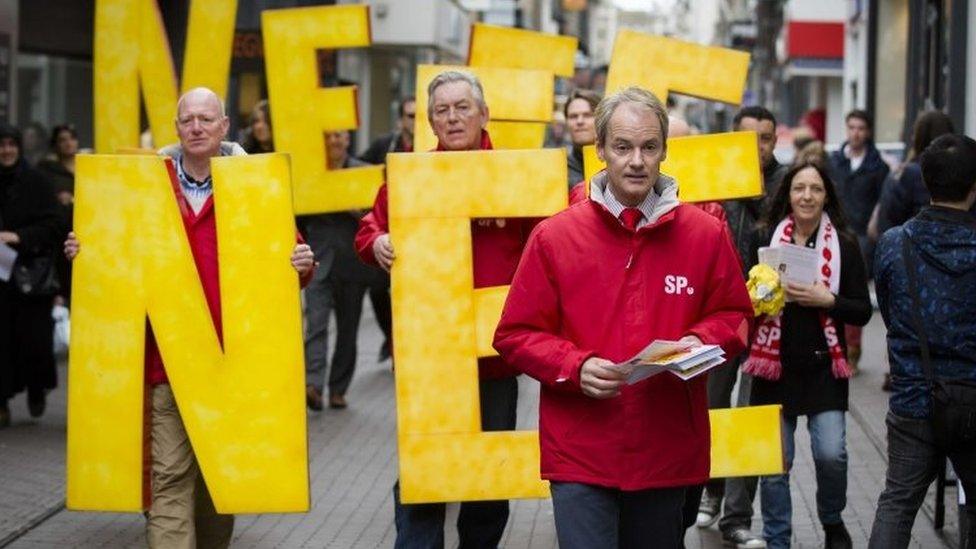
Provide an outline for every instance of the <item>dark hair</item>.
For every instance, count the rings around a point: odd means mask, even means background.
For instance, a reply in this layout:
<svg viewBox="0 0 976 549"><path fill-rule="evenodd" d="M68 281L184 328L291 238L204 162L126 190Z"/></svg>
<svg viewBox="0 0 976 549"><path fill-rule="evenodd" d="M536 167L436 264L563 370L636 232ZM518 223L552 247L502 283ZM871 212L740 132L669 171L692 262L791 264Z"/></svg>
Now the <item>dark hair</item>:
<svg viewBox="0 0 976 549"><path fill-rule="evenodd" d="M56 152L59 134L63 131L69 132L74 139L78 140L78 134L74 125L69 123L64 123L55 126L52 130L49 145L50 149Z"/></svg>
<svg viewBox="0 0 976 549"><path fill-rule="evenodd" d="M845 122L847 122L852 118L856 118L862 120L870 131L873 131L873 118L867 111L859 109L854 109L846 114L845 118Z"/></svg>
<svg viewBox="0 0 976 549"><path fill-rule="evenodd" d="M416 104L416 99L414 95L409 95L404 97L399 101L398 110L398 118L402 118L404 114L405 105L412 102Z"/></svg>
<svg viewBox="0 0 976 549"><path fill-rule="evenodd" d="M930 110L920 113L914 124L911 148L908 155L909 160L916 158L938 137L942 135L954 133L954 126L950 117L941 111Z"/></svg>
<svg viewBox="0 0 976 549"><path fill-rule="evenodd" d="M760 229L772 229L791 212L790 197L790 190L793 180L798 173L804 169L811 168L817 171L823 181L826 192L826 201L824 208L832 223L838 232L847 232L847 225L835 186L829 174L824 166L816 162L803 162L792 167L783 177L775 193L769 203L759 224Z"/></svg>
<svg viewBox="0 0 976 549"><path fill-rule="evenodd" d="M767 120L772 122L775 129L777 123L774 115L767 109L761 106L749 106L743 108L736 113L733 119L733 128L738 128L744 118L754 118L759 121Z"/></svg>
<svg viewBox="0 0 976 549"><path fill-rule="evenodd" d="M594 91L585 89L578 88L571 93L564 104L564 116L568 119L568 107L575 99L583 99L590 105L591 111L595 113L597 106L602 98L601 95Z"/></svg>
<svg viewBox="0 0 976 549"><path fill-rule="evenodd" d="M271 136L270 143L270 150L274 151L273 128L268 100L264 99L255 104L248 118L248 130L246 136L242 145L245 151L250 154L263 152L262 146L253 135L251 128L255 120L255 113L261 112L268 127Z"/></svg>
<svg viewBox="0 0 976 549"><path fill-rule="evenodd" d="M12 125L4 123L0 123L0 139L9 138L13 140L20 152L21 156L23 154L22 145L22 135L19 129Z"/></svg>
<svg viewBox="0 0 976 549"><path fill-rule="evenodd" d="M919 159L924 183L934 201L958 202L966 199L976 183L976 141L964 135L948 134L937 138L924 150Z"/></svg>

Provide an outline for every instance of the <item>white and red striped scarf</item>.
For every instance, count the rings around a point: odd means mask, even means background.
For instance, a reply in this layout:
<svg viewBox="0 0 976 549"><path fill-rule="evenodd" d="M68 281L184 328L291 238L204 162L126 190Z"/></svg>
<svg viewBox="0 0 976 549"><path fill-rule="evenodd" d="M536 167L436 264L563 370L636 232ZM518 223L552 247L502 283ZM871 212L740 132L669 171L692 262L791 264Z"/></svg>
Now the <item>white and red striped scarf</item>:
<svg viewBox="0 0 976 549"><path fill-rule="evenodd" d="M782 372L782 365L780 360L781 322L782 313L765 317L760 324L752 343L749 356L744 365L744 372L761 378L774 381L780 379ZM820 272L823 281L834 295L838 293L840 281L840 251L837 233L827 214L823 212L815 246L821 263ZM845 354L837 334L836 324L826 311L820 311L820 323L828 346L832 364L832 375L838 379L846 379L851 377L853 373L847 362ZM787 243L791 243L795 225L793 215L791 214L776 227L770 243L771 248Z"/></svg>

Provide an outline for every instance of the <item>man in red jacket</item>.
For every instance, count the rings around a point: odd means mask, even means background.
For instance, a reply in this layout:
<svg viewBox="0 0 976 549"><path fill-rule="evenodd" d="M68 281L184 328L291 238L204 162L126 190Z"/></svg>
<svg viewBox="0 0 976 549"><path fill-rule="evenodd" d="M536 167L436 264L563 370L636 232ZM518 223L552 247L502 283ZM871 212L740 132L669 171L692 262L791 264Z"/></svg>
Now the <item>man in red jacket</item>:
<svg viewBox="0 0 976 549"><path fill-rule="evenodd" d="M428 86L427 116L438 139L437 151L485 150L493 148L488 134L484 129L490 116L480 81L468 72L447 71L435 77ZM475 288L504 285L510 282L531 227L531 221L518 219L480 219L471 221L474 283ZM518 372L498 357L478 359L482 430L486 431L515 430ZM397 531L396 548L439 548L444 546L445 504L401 504L397 483L394 487L395 521ZM460 546L467 548L496 548L506 525L509 512L507 501L502 501L465 502L461 504L457 524ZM362 260L389 270L395 260L394 247L388 233L388 216L387 191L384 185L379 191L372 209L361 221L356 238L356 248Z"/></svg>
<svg viewBox="0 0 976 549"><path fill-rule="evenodd" d="M541 382L540 419L541 477L550 480L559 547L681 547L683 533L682 514L685 486L699 484L709 477L710 437L704 375L685 382L667 372L628 386L628 369L614 364L627 360L656 338L721 345L730 357L745 348L752 308L725 223L695 207L678 203L676 182L659 171L666 154L667 114L659 100L641 88L629 88L605 98L596 110L597 148L608 169L592 178L590 196L538 225L532 234L517 269L493 343L503 359Z"/></svg>
<svg viewBox="0 0 976 549"><path fill-rule="evenodd" d="M160 352L151 328L147 322L146 353L146 377L150 386L151 418L151 502L147 515L147 541L150 548L227 547L232 539L234 516L217 514L198 465L167 376ZM180 144L164 148L159 153L173 158L174 197L179 205L192 254L218 338L222 341L222 321L219 279L218 248L210 161L212 157L245 154L239 144L222 141L227 132L229 123L222 100L208 88L195 88L183 95L178 101L176 124ZM313 255L309 245L299 242L293 250L290 262L299 275L303 287L311 279L314 269ZM65 244L65 255L72 260L80 251L80 244L73 232Z"/></svg>

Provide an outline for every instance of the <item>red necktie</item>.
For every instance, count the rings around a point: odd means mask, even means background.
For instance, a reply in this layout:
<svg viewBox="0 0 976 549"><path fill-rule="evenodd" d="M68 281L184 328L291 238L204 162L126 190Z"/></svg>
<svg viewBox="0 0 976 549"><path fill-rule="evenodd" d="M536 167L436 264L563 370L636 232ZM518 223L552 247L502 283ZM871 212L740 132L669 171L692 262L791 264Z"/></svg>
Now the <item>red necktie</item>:
<svg viewBox="0 0 976 549"><path fill-rule="evenodd" d="M624 226L631 230L636 230L638 224L643 217L642 213L638 208L628 207L623 210L620 215L620 220Z"/></svg>

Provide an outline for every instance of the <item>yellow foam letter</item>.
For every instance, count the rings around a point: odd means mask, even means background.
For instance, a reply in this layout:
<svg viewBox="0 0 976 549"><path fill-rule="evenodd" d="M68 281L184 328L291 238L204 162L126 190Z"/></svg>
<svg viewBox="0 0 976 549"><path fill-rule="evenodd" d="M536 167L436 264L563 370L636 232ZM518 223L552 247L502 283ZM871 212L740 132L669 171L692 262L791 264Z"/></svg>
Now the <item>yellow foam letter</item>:
<svg viewBox="0 0 976 549"><path fill-rule="evenodd" d="M67 506L76 510L138 511L141 507L145 319L148 313L188 435L219 513L307 511L309 504L302 339L298 279L289 261L295 238L287 156L273 154L212 159L220 265L223 349L218 341L174 195L165 159L154 156L81 155L78 160L75 229L84 247L74 264L73 336L69 370L67 468Z"/></svg>
<svg viewBox="0 0 976 549"><path fill-rule="evenodd" d="M95 13L94 80L95 147L98 152L113 153L122 148L138 147L139 143L139 88L140 82L144 93L147 114L155 144L160 146L175 142L177 138L174 126L177 98L176 74L158 5L154 0L98 0ZM182 82L184 91L193 87L207 86L221 97L226 97L228 75L237 5L237 0L209 0L205 2L191 2Z"/></svg>
<svg viewBox="0 0 976 549"><path fill-rule="evenodd" d="M469 50L468 65L474 67L496 67L532 70L547 70L555 75L570 78L574 73L574 64L578 41L575 37L548 34L534 31L476 23L472 27Z"/></svg>
<svg viewBox="0 0 976 549"><path fill-rule="evenodd" d="M648 89L664 102L669 91L734 104L740 103L748 74L749 54L730 49L699 45L670 38L648 35L623 29L617 35L608 75L607 89L608 94L633 84ZM685 203L761 196L764 190L755 134L751 131L732 134L703 135L669 139L667 160L661 167L662 171L676 178L679 186L679 196ZM584 173L587 181L605 166L599 160L593 146L584 147Z"/></svg>
<svg viewBox="0 0 976 549"><path fill-rule="evenodd" d="M480 432L477 357L495 355L489 343L499 318L507 286L473 290L471 218L518 217L545 217L566 206L566 163L564 150L390 154L388 160L391 239L396 243L397 259L392 272L392 295L397 368L396 375L401 496L405 503L540 497L547 495L547 485L540 480L538 434L534 432Z"/></svg>
<svg viewBox="0 0 976 549"><path fill-rule="evenodd" d="M365 5L346 5L263 11L262 20L269 98L274 118L276 151L291 153L295 192L295 210L297 214L323 213L370 207L383 180L383 166L376 166L337 170L327 170L323 132L358 128L356 87L320 88L315 50L369 46L370 42L369 10Z"/></svg>

